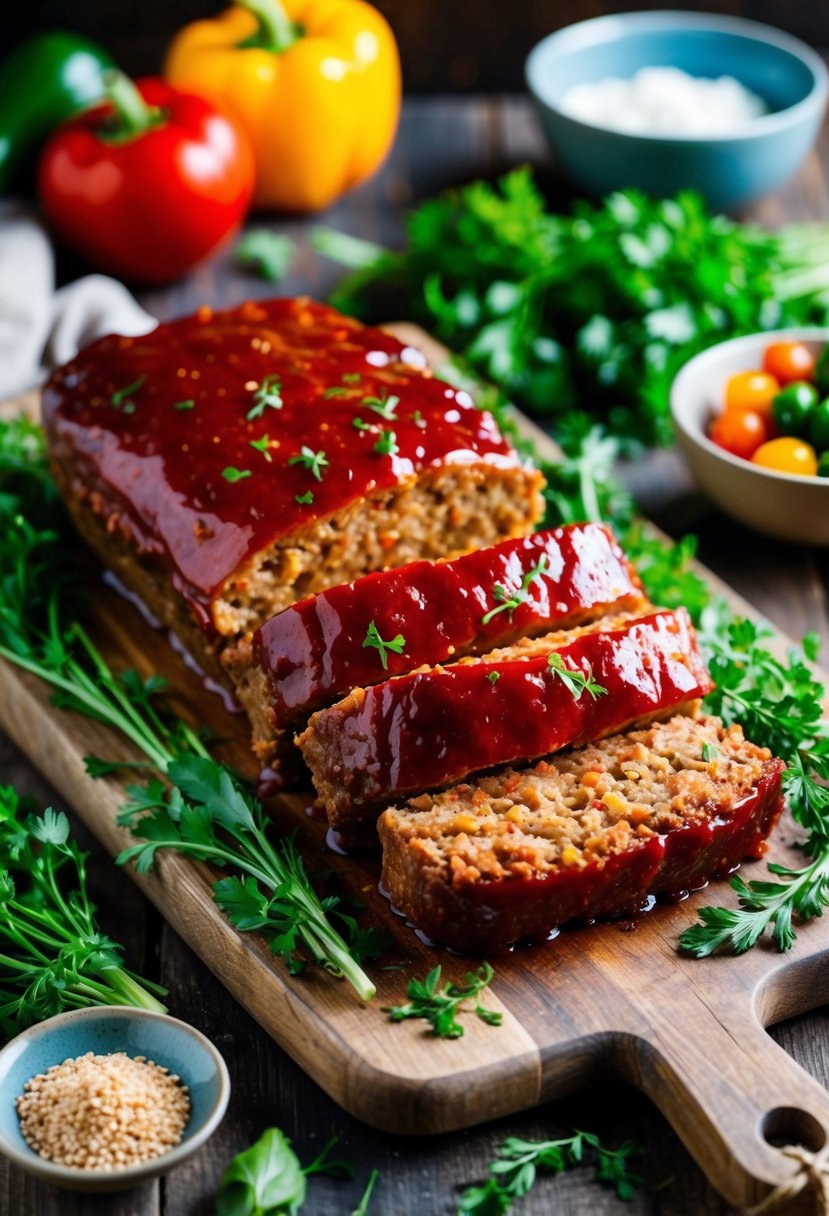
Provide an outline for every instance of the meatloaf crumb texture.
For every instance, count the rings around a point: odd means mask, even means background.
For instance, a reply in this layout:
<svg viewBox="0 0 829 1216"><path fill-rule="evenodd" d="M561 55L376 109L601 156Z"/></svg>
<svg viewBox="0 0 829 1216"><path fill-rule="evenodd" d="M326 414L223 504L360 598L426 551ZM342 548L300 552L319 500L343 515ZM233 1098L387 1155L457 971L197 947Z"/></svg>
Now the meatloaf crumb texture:
<svg viewBox="0 0 829 1216"><path fill-rule="evenodd" d="M423 795L383 812L378 824L383 850L383 884L391 900L418 928L445 944L467 951L489 950L526 937L541 939L557 926L576 917L605 916L635 910L647 896L699 887L714 875L729 872L744 856L759 856L781 810L780 773L783 766L769 752L746 741L739 725L725 729L719 719L678 716L643 729L613 736L525 768L509 768L434 795Z"/></svg>
<svg viewBox="0 0 829 1216"><path fill-rule="evenodd" d="M297 739L330 822L348 841L360 836L380 805L418 791L452 784L472 772L540 756L616 732L657 715L668 716L706 694L712 685L701 659L687 612L658 611L637 619L620 618L523 642L480 659L468 658L448 666L421 670L366 689L357 689L331 707L317 712ZM603 692L571 687L549 663L552 651L564 667L584 677L588 672Z"/></svg>

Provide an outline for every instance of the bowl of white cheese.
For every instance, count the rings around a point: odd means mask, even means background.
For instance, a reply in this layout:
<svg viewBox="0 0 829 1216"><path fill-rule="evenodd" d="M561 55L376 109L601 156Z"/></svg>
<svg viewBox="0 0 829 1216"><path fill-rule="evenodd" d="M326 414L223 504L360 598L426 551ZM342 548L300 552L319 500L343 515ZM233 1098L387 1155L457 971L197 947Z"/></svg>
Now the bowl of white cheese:
<svg viewBox="0 0 829 1216"><path fill-rule="evenodd" d="M548 36L533 49L526 63L526 81L537 103L544 129L563 169L582 187L598 195L633 186L656 196L669 196L686 187L700 191L714 208L733 208L779 187L796 171L816 140L829 94L829 75L820 57L807 44L770 26L739 18L684 12L642 12L606 16L571 25Z"/></svg>

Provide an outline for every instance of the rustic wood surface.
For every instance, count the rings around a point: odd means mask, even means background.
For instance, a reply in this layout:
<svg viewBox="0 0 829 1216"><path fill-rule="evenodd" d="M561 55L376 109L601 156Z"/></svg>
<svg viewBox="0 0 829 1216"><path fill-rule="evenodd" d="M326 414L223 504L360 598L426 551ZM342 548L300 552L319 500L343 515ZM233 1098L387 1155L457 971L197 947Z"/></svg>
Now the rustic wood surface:
<svg viewBox="0 0 829 1216"><path fill-rule="evenodd" d="M159 1184L125 1198L94 1201L50 1194L11 1171L0 1174L0 1213L42 1214L89 1212L115 1214L209 1212L211 1191L226 1159L272 1122L288 1130L303 1155L336 1130L364 1178L372 1164L384 1173L372 1209L380 1213L451 1212L454 1186L481 1177L496 1144L504 1135L555 1136L574 1126L587 1126L612 1140L635 1135L649 1147L641 1168L648 1186L627 1210L636 1213L721 1215L730 1210L711 1190L659 1115L633 1089L595 1087L521 1117L516 1115L480 1130L421 1142L375 1133L343 1114L264 1036L131 887L98 854L97 895L109 930L123 937L139 967L171 986L171 1008L208 1032L226 1053L235 1084L232 1108L219 1135L195 1160ZM522 102L436 102L410 104L395 153L383 177L336 209L330 222L381 239L395 239L398 223L396 208L451 181L494 170L543 151ZM694 527L703 536L702 556L780 625L795 635L811 627L826 636L827 557L769 544L706 512L686 491L689 486L676 459L665 454L634 471L636 484L647 507L676 528ZM269 290L221 260L184 285L163 293L146 294L144 301L160 315L171 315L201 302L227 302ZM625 1210L612 1195L597 1190L583 1172L541 1184L522 1206L524 1212L601 1213ZM757 210L769 222L826 214L826 187L820 160L815 157L786 195ZM779 1027L773 1035L825 1085L829 1079L824 1012ZM323 1214L348 1211L361 1185L317 1183L306 1211ZM9 745L3 755L3 775L45 802L59 802ZM286 290L310 290L322 295L333 276L304 249ZM302 237L301 225L284 225Z"/></svg>

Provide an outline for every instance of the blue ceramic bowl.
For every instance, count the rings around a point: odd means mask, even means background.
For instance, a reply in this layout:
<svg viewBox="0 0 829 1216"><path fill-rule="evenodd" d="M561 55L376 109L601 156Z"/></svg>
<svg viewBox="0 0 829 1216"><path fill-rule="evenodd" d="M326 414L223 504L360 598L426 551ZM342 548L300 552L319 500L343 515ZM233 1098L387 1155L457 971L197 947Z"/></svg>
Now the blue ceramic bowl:
<svg viewBox="0 0 829 1216"><path fill-rule="evenodd" d="M529 55L525 69L528 86L539 107L544 129L564 169L582 186L598 194L634 186L661 198L684 188L697 189L715 209L733 207L781 186L796 170L816 140L829 92L827 70L818 55L802 42L769 26L743 19L682 12L640 12L601 17L566 27L542 40ZM674 66L698 77L732 76L765 100L771 112L750 122L735 136L677 136L629 134L598 127L564 114L559 104L570 87L612 76L629 78L646 66Z"/></svg>
<svg viewBox="0 0 829 1216"><path fill-rule="evenodd" d="M210 1041L195 1028L166 1015L121 1006L78 1010L52 1017L15 1037L0 1053L0 1151L21 1168L55 1186L84 1192L125 1190L168 1171L194 1153L214 1131L225 1114L230 1092L229 1076L223 1058ZM192 1111L180 1145L148 1162L118 1170L106 1171L68 1168L43 1159L28 1146L21 1133L15 1103L28 1079L69 1058L74 1058L90 1051L100 1054L122 1051L131 1057L143 1056L167 1067L188 1085Z"/></svg>

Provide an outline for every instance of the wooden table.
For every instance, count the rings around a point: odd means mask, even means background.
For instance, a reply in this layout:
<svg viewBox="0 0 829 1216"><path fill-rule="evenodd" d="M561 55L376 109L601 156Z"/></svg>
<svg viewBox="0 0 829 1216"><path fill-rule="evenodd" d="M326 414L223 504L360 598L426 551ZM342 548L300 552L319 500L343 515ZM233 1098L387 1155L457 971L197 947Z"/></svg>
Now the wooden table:
<svg viewBox="0 0 829 1216"><path fill-rule="evenodd" d="M286 1130L303 1160L309 1160L333 1133L341 1137L341 1151L358 1169L354 1183L313 1180L305 1210L310 1216L339 1216L355 1207L371 1167L382 1172L370 1209L371 1216L429 1216L453 1213L458 1187L481 1178L503 1137L557 1138L577 1127L597 1132L611 1145L633 1136L648 1148L641 1164L646 1186L629 1206L594 1184L587 1169L539 1182L531 1195L516 1207L516 1215L602 1216L626 1211L632 1216L723 1216L730 1210L709 1186L659 1113L635 1091L610 1083L506 1121L437 1140L406 1139L378 1134L341 1112L250 1019L76 824L77 833L92 853L92 887L106 930L125 943L130 964L168 987L170 1011L202 1029L224 1053L234 1083L230 1109L221 1129L197 1156L160 1182L121 1196L93 1198L49 1191L0 1161L0 1216L200 1216L211 1212L215 1186L228 1160L272 1124ZM539 165L553 201L565 198L528 105L521 99L414 99L405 106L398 142L382 174L327 214L326 224L390 244L401 240L401 210L447 185L498 172L524 160ZM791 548L761 539L718 516L692 493L688 475L675 453L660 453L628 471L629 481L647 512L674 534L697 531L702 559L793 637L815 629L829 647L829 554ZM226 306L251 296L272 294L274 288L234 267L228 253L173 288L142 293L142 303L162 319L186 312L203 303ZM824 130L819 149L785 192L764 201L752 214L765 224L829 216L829 133ZM821 1083L829 1085L829 1011L822 1010L773 1029L772 1033ZM299 243L291 275L278 287L281 293L307 292L322 298L340 273L314 255L307 243L308 222L297 220L277 225ZM8 742L0 738L0 779L35 797L40 807L61 802Z"/></svg>

